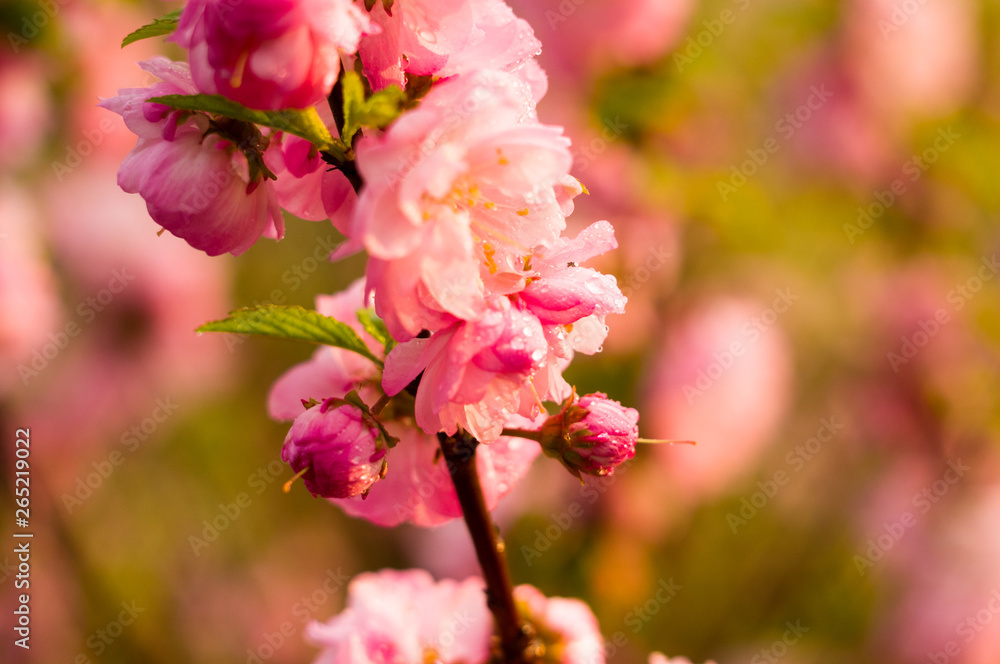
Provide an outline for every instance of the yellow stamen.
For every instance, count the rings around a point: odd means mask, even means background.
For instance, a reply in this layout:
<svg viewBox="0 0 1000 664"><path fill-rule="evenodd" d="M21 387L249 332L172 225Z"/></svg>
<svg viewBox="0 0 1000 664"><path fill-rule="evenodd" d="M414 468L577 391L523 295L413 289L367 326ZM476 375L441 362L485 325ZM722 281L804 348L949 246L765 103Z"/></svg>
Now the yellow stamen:
<svg viewBox="0 0 1000 664"><path fill-rule="evenodd" d="M286 493L290 493L293 483L307 473L310 467L308 466L297 473L289 480L283 485L283 491Z"/></svg>
<svg viewBox="0 0 1000 664"><path fill-rule="evenodd" d="M523 208L525 209L517 210L517 214L520 216L526 216L530 213L528 208Z"/></svg>
<svg viewBox="0 0 1000 664"><path fill-rule="evenodd" d="M484 205L487 209L492 211L497 209L497 207L495 203L488 201L484 203Z"/></svg>
<svg viewBox="0 0 1000 664"><path fill-rule="evenodd" d="M242 82L242 78L249 55L249 52L243 52L240 56L233 74L230 79L230 85L235 88L241 87Z"/></svg>
<svg viewBox="0 0 1000 664"><path fill-rule="evenodd" d="M495 247L490 243L484 243L483 248L486 259L486 263L489 268L490 274L494 274L497 272L498 268L494 260L494 256L496 252Z"/></svg>

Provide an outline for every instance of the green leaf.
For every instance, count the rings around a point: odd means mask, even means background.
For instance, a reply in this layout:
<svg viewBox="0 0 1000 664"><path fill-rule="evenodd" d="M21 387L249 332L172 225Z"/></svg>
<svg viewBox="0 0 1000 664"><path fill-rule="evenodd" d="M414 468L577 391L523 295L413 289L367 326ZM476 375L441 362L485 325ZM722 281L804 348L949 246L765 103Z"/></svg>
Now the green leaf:
<svg viewBox="0 0 1000 664"><path fill-rule="evenodd" d="M382 344L385 349L386 356L397 343L391 336L383 320L376 315L373 309L362 309L357 311L357 318L366 331L374 338Z"/></svg>
<svg viewBox="0 0 1000 664"><path fill-rule="evenodd" d="M175 10L134 31L125 37L122 42L122 48L123 48L137 41L169 34L176 30L182 10Z"/></svg>
<svg viewBox="0 0 1000 664"><path fill-rule="evenodd" d="M353 71L344 71L341 75L344 111L344 126L341 132L341 137L345 145L351 145L354 137L362 126L384 128L399 116L407 102L407 95L399 86L391 85L365 98L364 84L359 74Z"/></svg>
<svg viewBox="0 0 1000 664"><path fill-rule="evenodd" d="M198 332L223 332L253 335L323 344L356 352L382 367L384 362L375 356L352 328L345 323L311 310L296 306L263 305L234 311L225 319L206 323L197 329Z"/></svg>
<svg viewBox="0 0 1000 664"><path fill-rule="evenodd" d="M196 95L169 95L150 98L150 102L163 104L177 109L203 112L220 115L269 127L295 135L310 141L321 150L332 152L335 156L344 157L343 145L334 139L320 118L315 108L266 111L247 108L241 104L218 95L198 94Z"/></svg>

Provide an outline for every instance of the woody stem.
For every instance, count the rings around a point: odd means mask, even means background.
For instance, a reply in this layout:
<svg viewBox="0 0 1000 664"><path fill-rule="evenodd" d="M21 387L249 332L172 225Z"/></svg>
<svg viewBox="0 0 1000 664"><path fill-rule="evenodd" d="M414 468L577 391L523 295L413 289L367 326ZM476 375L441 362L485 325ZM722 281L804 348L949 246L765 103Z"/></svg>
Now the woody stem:
<svg viewBox="0 0 1000 664"><path fill-rule="evenodd" d="M531 637L530 628L519 618L513 596L513 589L505 556L505 546L487 509L478 474L475 455L479 442L468 433L460 432L453 437L439 432L438 437L467 526L472 538L478 560L482 569L487 591L487 604L497 623L504 662L508 664L526 664L534 660L530 655Z"/></svg>

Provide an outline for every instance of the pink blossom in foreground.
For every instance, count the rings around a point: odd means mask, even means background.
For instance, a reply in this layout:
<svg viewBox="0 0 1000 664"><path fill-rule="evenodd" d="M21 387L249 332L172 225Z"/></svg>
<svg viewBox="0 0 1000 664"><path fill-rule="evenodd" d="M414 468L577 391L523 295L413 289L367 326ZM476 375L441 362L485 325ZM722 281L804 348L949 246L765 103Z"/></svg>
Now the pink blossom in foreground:
<svg viewBox="0 0 1000 664"><path fill-rule="evenodd" d="M370 13L371 21L381 29L371 31L361 40L359 52L366 76L374 90L381 90L391 83L404 88L406 75L433 75L443 78L476 71L517 69L539 53L541 46L527 22L517 18L503 0L408 0L394 5L389 16L381 2L376 2Z"/></svg>
<svg viewBox="0 0 1000 664"><path fill-rule="evenodd" d="M570 389L560 375L575 350L587 353L597 352L606 334L605 315L622 312L625 302L613 278L575 265L614 246L613 232L608 222L597 222L572 240L562 238L521 259L519 266L505 262L486 282L492 292L510 291L510 297L491 297L486 303L486 311L476 319L460 321L425 338L412 339L396 347L388 357L382 385L389 395L399 392L422 371L425 375L417 394L416 421L427 434L443 430L453 434L459 426L486 443L495 440L512 415L534 418L541 400L564 401Z"/></svg>
<svg viewBox="0 0 1000 664"><path fill-rule="evenodd" d="M204 114L185 114L146 100L159 95L195 93L187 65L158 57L141 64L144 69L163 80L149 88L121 90L118 97L104 100L101 105L121 115L129 129L139 136L138 143L119 168L118 183L127 192L140 194L146 203L150 216L167 230L210 255L244 253L262 234L280 238L284 232L284 222L273 187L261 172L262 150L266 145L249 136L243 151L234 145L235 136L225 138L218 133L206 133L217 129Z"/></svg>
<svg viewBox="0 0 1000 664"><path fill-rule="evenodd" d="M429 661L451 664L485 662L489 660L493 620L486 606L482 580L474 578L461 582L450 580L436 581L424 570L385 570L358 575L348 586L348 596L345 609L326 623L311 622L306 629L308 639L324 649L314 664L365 664L379 662L398 664L419 664Z"/></svg>
<svg viewBox="0 0 1000 664"><path fill-rule="evenodd" d="M386 454L387 475L372 486L368 496L333 500L348 513L384 526L394 526L404 522L425 526L432 526L462 516L446 465L439 458L437 436L425 434L415 428L410 421L386 421L387 432L400 438L400 442ZM340 397L357 388L368 404L374 403L380 393L372 387L378 384L379 372L375 364L353 352L325 346L315 352L312 359L293 367L275 382L269 397L269 411L275 419L290 420L300 417L304 410L302 400ZM526 472L540 451L536 443L515 438L501 438L492 444L481 446L476 453L477 465L488 509L492 509ZM322 296L317 299L317 311L351 325L377 356L382 354L381 346L365 332L357 321L355 312L365 304L363 281L359 280L335 296ZM533 422L520 421L513 426L532 428Z"/></svg>
<svg viewBox="0 0 1000 664"><path fill-rule="evenodd" d="M605 664L604 643L597 621L589 607L581 600L559 597L547 598L533 586L521 585L514 589L514 597L522 615L537 626L538 631L543 634L542 638L551 661L561 664ZM558 640L554 643L547 640L549 634ZM558 659L553 657L558 652Z"/></svg>
<svg viewBox="0 0 1000 664"><path fill-rule="evenodd" d="M377 424L358 407L352 404L336 404L332 398L308 409L296 418L286 438L281 457L298 473L303 473L302 478L308 490L315 496L330 498L347 498L365 494L380 477L385 468L386 447Z"/></svg>
<svg viewBox="0 0 1000 664"><path fill-rule="evenodd" d="M423 376L416 397L416 423L428 434L444 431L453 435L460 426L487 444L497 439L505 423L515 414L530 418L537 412L536 399L531 393L530 378L542 368L547 355L547 344L541 324L535 316L514 307L508 299L500 297L492 301L490 308L479 320L459 323L428 338L414 339L398 346L387 357L383 385L388 394L397 394L423 371Z"/></svg>
<svg viewBox="0 0 1000 664"><path fill-rule="evenodd" d="M369 287L377 293L377 309L396 339L404 340L426 329L436 331L458 319L469 320L482 315L485 305L481 272L509 271L522 264L535 246L556 241L571 208L570 199L580 191L579 184L567 175L572 162L569 143L558 128L540 125L533 120L531 90L511 74L486 72L441 83L424 98L419 107L403 115L381 136L365 136L357 145L357 164L365 182L354 217L351 235L359 239L370 254Z"/></svg>
<svg viewBox="0 0 1000 664"><path fill-rule="evenodd" d="M341 54L355 52L362 33L370 25L367 16L348 0L239 0L190 0L183 11L174 40L189 51L193 78L200 92L221 94L252 108L275 110L286 108L304 108L326 98L339 75Z"/></svg>
<svg viewBox="0 0 1000 664"><path fill-rule="evenodd" d="M655 652L649 655L648 660L648 664L692 664L688 658L682 657L667 658L663 653ZM714 664L714 661L708 661L704 664Z"/></svg>
<svg viewBox="0 0 1000 664"><path fill-rule="evenodd" d="M448 579L435 582L425 570L383 570L360 575L350 582L345 610L326 623L312 622L307 627L307 637L323 649L314 664L365 664L377 662L400 664L419 664L430 661L452 664L484 663L490 660L494 621L486 606L483 582L475 577L460 582ZM535 624L550 661L562 664L604 664L603 645L596 620L588 607L577 599L547 598L531 586L523 585L515 588L514 597L523 616Z"/></svg>
<svg viewBox="0 0 1000 664"><path fill-rule="evenodd" d="M559 459L575 474L605 475L612 473L616 466L634 457L638 433L638 410L624 407L618 402L610 399L604 393L594 393L583 396L573 403L566 404L560 413L551 417L540 429L542 447L548 455Z"/></svg>

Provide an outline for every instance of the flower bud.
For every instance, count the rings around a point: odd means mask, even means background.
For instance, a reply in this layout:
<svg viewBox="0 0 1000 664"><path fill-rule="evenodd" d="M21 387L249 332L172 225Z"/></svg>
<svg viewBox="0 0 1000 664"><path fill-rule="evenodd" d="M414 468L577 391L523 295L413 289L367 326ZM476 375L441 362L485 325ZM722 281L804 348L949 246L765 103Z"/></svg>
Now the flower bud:
<svg viewBox="0 0 1000 664"><path fill-rule="evenodd" d="M578 476L582 473L599 476L610 474L618 465L634 456L638 433L638 412L634 409L625 407L600 392L582 396L576 402L567 402L560 413L549 418L540 430L540 441L545 454L558 459L572 472Z"/></svg>
<svg viewBox="0 0 1000 664"><path fill-rule="evenodd" d="M374 419L357 406L338 399L328 399L321 404L310 408L296 418L286 438L282 451L282 457L297 473L301 473L306 487L313 495L328 498L346 498L365 494L384 473L386 446L381 439L381 431Z"/></svg>

